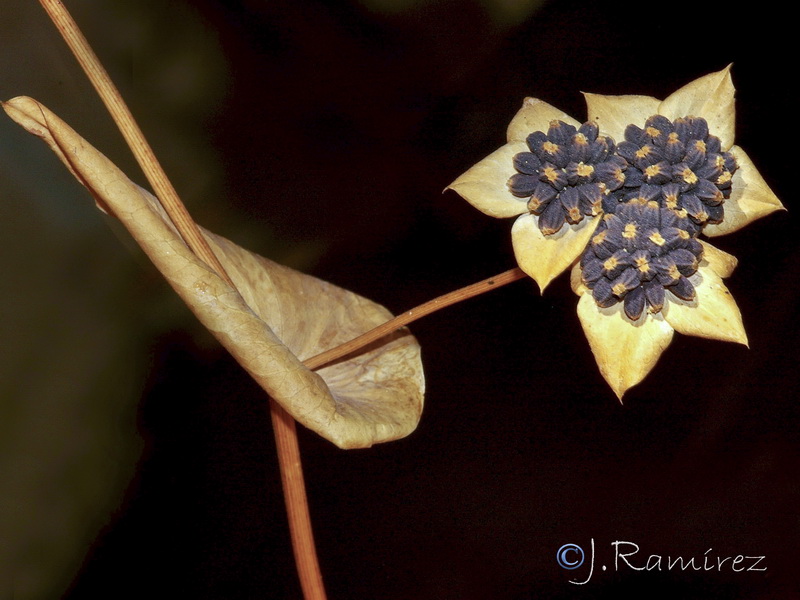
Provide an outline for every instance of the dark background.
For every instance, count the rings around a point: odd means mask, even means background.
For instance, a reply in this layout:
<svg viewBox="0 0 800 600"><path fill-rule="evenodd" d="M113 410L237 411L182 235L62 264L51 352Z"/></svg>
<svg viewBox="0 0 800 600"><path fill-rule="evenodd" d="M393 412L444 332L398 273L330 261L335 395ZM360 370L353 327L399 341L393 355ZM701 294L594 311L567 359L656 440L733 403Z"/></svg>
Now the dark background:
<svg viewBox="0 0 800 600"><path fill-rule="evenodd" d="M643 597L657 590L672 598L795 598L800 596L798 494L798 260L793 178L797 176L796 96L790 91L795 35L789 17L762 1L737 10L721 2L661 3L550 1L542 5L512 2L175 0L139 3L145 24L115 33L99 26L97 36L111 47L103 57L124 93L139 88L131 108L146 115L144 128L200 223L246 246L399 311L514 266L509 221L489 218L443 187L504 141L505 128L526 95L539 97L581 120L586 110L580 91L664 97L692 79L732 63L737 97L737 140L788 208L713 243L741 259L728 284L742 312L751 348L677 335L651 374L619 403L601 377L578 322L575 297L563 275L541 296L532 280L520 282L426 318L411 327L422 347L427 383L425 412L417 432L402 440L360 451L343 451L303 429L300 438L322 571L330 599L494 599ZM143 448L127 488L96 537L65 597L299 598L265 395L172 299L162 308L141 297L169 296L157 273L134 250L120 250L135 258L125 272L136 280L134 300L115 305L133 321L143 366L135 419ZM168 94L188 71L163 65L185 38L170 34L172 20L189 13L222 54L207 70L221 73L201 110ZM765 572L700 571L638 572L614 563L612 541L633 541L642 549L631 561L641 567L650 554L690 557L764 556ZM567 542L589 549L593 538L597 554L594 576L584 587L567 583L588 577L586 566L571 572L557 566L556 551ZM58 94L39 98L66 119L100 114L93 101ZM130 58L110 41L128 38L146 39L148 52ZM82 271L78 262L70 267L86 286L103 287L102 267ZM118 252L119 242L110 234L90 253ZM172 129L185 132L178 150L160 137ZM108 152L141 181L121 149ZM115 225L86 206L80 208L112 232ZM94 135L86 137L103 150L107 124ZM60 168L43 150L41 171ZM103 1L88 11L102 22Z"/></svg>

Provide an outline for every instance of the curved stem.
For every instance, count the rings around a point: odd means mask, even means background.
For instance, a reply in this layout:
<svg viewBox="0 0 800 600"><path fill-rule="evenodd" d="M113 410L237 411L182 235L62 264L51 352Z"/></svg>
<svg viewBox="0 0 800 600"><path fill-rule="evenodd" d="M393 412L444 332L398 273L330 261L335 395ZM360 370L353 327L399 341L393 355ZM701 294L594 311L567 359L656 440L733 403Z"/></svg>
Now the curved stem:
<svg viewBox="0 0 800 600"><path fill-rule="evenodd" d="M304 361L305 366L312 370L318 369L336 360L352 353L424 316L451 305L521 279L527 275L522 270L516 267L497 275L438 297L414 308L345 343L314 356Z"/></svg>

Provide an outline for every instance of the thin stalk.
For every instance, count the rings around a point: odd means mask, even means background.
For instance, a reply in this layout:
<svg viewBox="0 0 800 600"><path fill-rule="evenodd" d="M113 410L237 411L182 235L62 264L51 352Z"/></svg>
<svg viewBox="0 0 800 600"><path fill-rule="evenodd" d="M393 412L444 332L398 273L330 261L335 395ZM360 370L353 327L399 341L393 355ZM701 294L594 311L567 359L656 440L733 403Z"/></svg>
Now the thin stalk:
<svg viewBox="0 0 800 600"><path fill-rule="evenodd" d="M403 327L420 318L443 308L518 280L526 276L522 270L516 267L502 273L435 298L404 313L345 343L314 356L304 362L305 366L312 370L318 369L338 359L348 355L377 340Z"/></svg>
<svg viewBox="0 0 800 600"><path fill-rule="evenodd" d="M156 196L191 250L212 268L231 285L233 285L224 268L208 245L168 178L118 90L80 30L62 2L58 0L39 0L41 4L59 31L81 66L114 120L150 184Z"/></svg>
<svg viewBox="0 0 800 600"><path fill-rule="evenodd" d="M122 97L62 2L58 0L40 0L41 4L62 35L112 116L159 200L187 245L202 260L212 268L236 290L235 286L181 201ZM308 506L303 479L298 440L293 420L277 402L270 398L270 410L273 424L294 553L298 573L306 600L326 600L325 592L315 550Z"/></svg>
<svg viewBox="0 0 800 600"><path fill-rule="evenodd" d="M291 416L271 399L271 404L277 406L279 410L271 410L271 416L280 466L280 470L295 560L303 594L307 600L325 600L326 594L320 570L308 512L308 507L295 422Z"/></svg>

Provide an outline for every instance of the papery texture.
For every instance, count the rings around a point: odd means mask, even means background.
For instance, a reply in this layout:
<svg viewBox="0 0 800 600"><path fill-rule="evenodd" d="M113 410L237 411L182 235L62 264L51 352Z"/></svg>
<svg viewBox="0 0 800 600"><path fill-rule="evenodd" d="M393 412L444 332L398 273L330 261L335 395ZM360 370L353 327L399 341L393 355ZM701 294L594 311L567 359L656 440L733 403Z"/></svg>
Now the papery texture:
<svg viewBox="0 0 800 600"><path fill-rule="evenodd" d="M401 330L361 352L312 373L301 361L342 343L392 318L386 309L362 297L328 283L274 263L209 232L203 232L237 289L234 289L191 252L154 197L128 179L117 167L41 104L27 97L18 97L2 105L8 114L28 131L43 139L94 197L99 206L119 218L190 309L268 393L298 421L342 448L358 448L403 437L415 429L423 407L424 379L418 343L407 330Z"/></svg>
<svg viewBox="0 0 800 600"><path fill-rule="evenodd" d="M626 390L640 382L654 366L663 352L672 340L673 328L669 326L661 315L645 315L637 321L632 321L625 315L621 304L608 308L602 308L597 305L589 294L582 294L578 304L578 316L593 353L596 358L601 373L620 400Z"/></svg>

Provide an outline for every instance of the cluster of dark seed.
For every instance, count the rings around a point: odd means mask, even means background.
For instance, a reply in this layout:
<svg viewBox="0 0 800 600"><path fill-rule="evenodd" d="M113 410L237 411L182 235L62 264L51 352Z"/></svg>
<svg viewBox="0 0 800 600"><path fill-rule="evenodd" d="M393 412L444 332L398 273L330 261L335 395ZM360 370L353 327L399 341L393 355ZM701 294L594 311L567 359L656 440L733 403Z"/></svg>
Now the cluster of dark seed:
<svg viewBox="0 0 800 600"><path fill-rule="evenodd" d="M565 223L578 223L586 216L605 214L581 260L582 278L599 306L608 307L623 301L625 314L636 321L644 311L657 312L663 308L667 290L685 301L695 297L694 286L688 278L696 272L703 248L697 238L705 224L721 222L724 215L723 202L730 197L732 177L737 167L733 154L722 152L720 139L710 134L705 118L681 117L673 122L657 114L648 119L643 128L630 124L625 131L625 141L616 146L613 139L599 135L596 124L586 123L577 129L560 121L552 122L548 132L534 132L526 139L530 151L517 154L513 159L517 172L508 181L509 190L516 196L528 198L528 210L539 217L539 229L547 235L557 232Z"/></svg>
<svg viewBox="0 0 800 600"><path fill-rule="evenodd" d="M578 128L560 121L552 121L547 133L539 131L530 134L526 141L530 151L517 154L514 158L514 165L517 171L508 181L509 190L517 197L528 198L528 210L539 217L538 226L545 235L556 233L565 223L576 224L586 216L595 216L603 212L610 193L618 191L625 182L624 170L626 166L625 160L616 154L614 141L609 137L598 135L599 131L596 124L588 122Z"/></svg>
<svg viewBox="0 0 800 600"><path fill-rule="evenodd" d="M641 203L633 201L619 204L615 212L605 214L581 259L582 280L592 291L593 297L599 306L608 307L622 301L625 314L632 320L639 319L645 308L652 312L659 312L664 305L666 289L684 300L693 300L695 293L694 287L688 277L696 272L703 250L692 229L690 220L671 209L659 207L656 201Z"/></svg>
<svg viewBox="0 0 800 600"><path fill-rule="evenodd" d="M660 114L647 119L644 128L629 124L625 131L625 140L617 146L617 154L627 161L624 189L617 197L618 201L625 202L632 198L654 200L662 207L685 212L699 229L708 223L721 223L724 215L723 202L730 197L732 177L737 167L735 159L729 152L722 152L720 139L710 134L707 122L702 118L687 117L677 119L673 122Z"/></svg>

